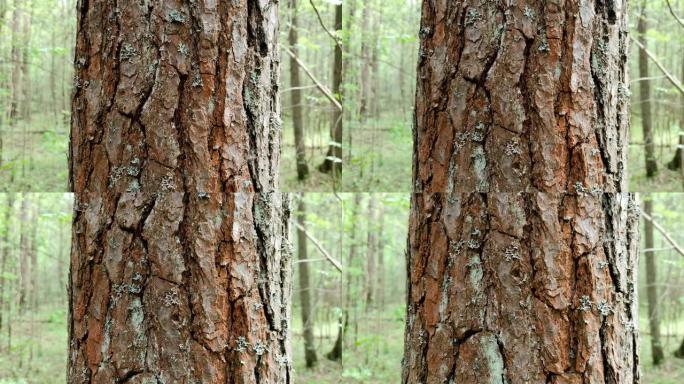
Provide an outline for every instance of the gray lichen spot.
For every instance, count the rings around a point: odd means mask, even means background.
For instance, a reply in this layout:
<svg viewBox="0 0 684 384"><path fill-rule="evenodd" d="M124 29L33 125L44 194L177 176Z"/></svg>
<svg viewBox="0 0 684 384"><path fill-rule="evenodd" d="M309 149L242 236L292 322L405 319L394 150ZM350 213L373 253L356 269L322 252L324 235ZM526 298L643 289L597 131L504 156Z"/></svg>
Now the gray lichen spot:
<svg viewBox="0 0 684 384"><path fill-rule="evenodd" d="M599 312L602 316L607 316L612 312L612 308L609 304L605 302L600 302L602 303L598 304L597 308Z"/></svg>
<svg viewBox="0 0 684 384"><path fill-rule="evenodd" d="M128 43L124 43L121 48L120 55L120 60L123 61L129 61L138 54L137 50L130 44Z"/></svg>
<svg viewBox="0 0 684 384"><path fill-rule="evenodd" d="M473 160L473 166L475 174L478 180L478 184L477 187L479 193L485 191L488 187L488 183L486 179L486 172L487 162L484 149L480 146L475 147L471 156Z"/></svg>
<svg viewBox="0 0 684 384"><path fill-rule="evenodd" d="M474 8L472 8L467 11L465 19L465 25L468 26L474 25L476 22L480 20L481 16L480 11Z"/></svg>
<svg viewBox="0 0 684 384"><path fill-rule="evenodd" d="M193 79L191 85L194 87L202 87L203 85L203 83L201 75L198 70L194 74Z"/></svg>
<svg viewBox="0 0 684 384"><path fill-rule="evenodd" d="M236 351L240 353L244 352L246 351L249 344L244 336L239 336L237 339L235 350Z"/></svg>
<svg viewBox="0 0 684 384"><path fill-rule="evenodd" d="M592 302L589 296L583 295L585 296L580 297L580 301L579 299L580 304L578 308L580 311L585 312L590 311L592 307Z"/></svg>
<svg viewBox="0 0 684 384"><path fill-rule="evenodd" d="M163 300L164 305L168 307L178 305L180 304L180 301L178 293L176 290L170 290L165 293Z"/></svg>
<svg viewBox="0 0 684 384"><path fill-rule="evenodd" d="M168 21L176 23L180 23L182 24L186 22L186 18L182 13L177 10L173 10L168 13Z"/></svg>
<svg viewBox="0 0 684 384"><path fill-rule="evenodd" d="M530 19L534 19L535 15L535 13L529 6L525 6L523 13L526 18Z"/></svg>
<svg viewBox="0 0 684 384"><path fill-rule="evenodd" d="M482 347L482 351L487 363L490 379L490 383L495 384L504 384L504 373L505 375L503 357L500 352L497 340L494 335L487 335L482 337L481 343Z"/></svg>
<svg viewBox="0 0 684 384"><path fill-rule="evenodd" d="M185 43L181 42L179 44L177 49L180 54L185 57L188 57L190 52L188 47Z"/></svg>
<svg viewBox="0 0 684 384"><path fill-rule="evenodd" d="M509 262L513 260L517 260L520 259L519 250L518 246L516 245L509 245L504 251L504 256L505 260Z"/></svg>
<svg viewBox="0 0 684 384"><path fill-rule="evenodd" d="M265 346L265 345L258 341L257 341L253 347L252 349L257 356L260 356L267 352L268 350Z"/></svg>
<svg viewBox="0 0 684 384"><path fill-rule="evenodd" d="M504 151L506 155L510 157L516 155L520 155L522 152L519 146L517 139L513 139L508 142L507 143Z"/></svg>

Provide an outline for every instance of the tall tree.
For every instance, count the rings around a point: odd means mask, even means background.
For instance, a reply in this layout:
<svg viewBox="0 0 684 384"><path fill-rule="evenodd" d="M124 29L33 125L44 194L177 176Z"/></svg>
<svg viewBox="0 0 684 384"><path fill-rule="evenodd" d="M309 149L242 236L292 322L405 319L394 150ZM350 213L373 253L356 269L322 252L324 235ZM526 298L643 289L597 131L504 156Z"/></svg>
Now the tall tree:
<svg viewBox="0 0 684 384"><path fill-rule="evenodd" d="M627 151L626 32L626 1L597 2L549 0L545 2L423 1L416 113L413 193L410 220L407 271L409 281L403 374L403 383L638 383L637 310L634 290L638 249L638 210L633 196L625 193L624 165Z"/></svg>
<svg viewBox="0 0 684 384"><path fill-rule="evenodd" d="M359 103L359 114L361 122L365 122L370 112L371 85L370 78L371 57L370 48L370 16L371 0L362 0L361 27L361 62L359 84L360 88Z"/></svg>
<svg viewBox="0 0 684 384"><path fill-rule="evenodd" d="M325 160L319 166L319 171L326 173L332 172L334 177L340 177L342 170L342 151L343 129L343 110L333 105L331 116L331 138ZM343 25L343 15L342 4L341 2L335 6L335 26L336 38L334 50L332 81L332 93L339 103L342 104L343 58L342 46L340 38Z"/></svg>
<svg viewBox="0 0 684 384"><path fill-rule="evenodd" d="M79 2L70 150L70 182L75 198L69 293L69 383L155 382L180 383L291 383L291 365L289 340L291 249L287 241L289 211L287 197L276 192L280 142L277 2L182 2L175 0L118 3L97 0Z"/></svg>
<svg viewBox="0 0 684 384"><path fill-rule="evenodd" d="M20 233L19 246L19 284L18 305L20 313L25 313L28 308L28 303L30 299L30 267L29 263L30 257L30 249L29 230L30 224L28 216L30 208L29 195L25 193L21 195L21 202L19 216Z"/></svg>
<svg viewBox="0 0 684 384"><path fill-rule="evenodd" d="M368 223L367 232L366 268L365 291L365 310L369 311L374 304L375 294L376 269L377 225L376 221L377 201L376 195L372 193L369 196L367 223Z"/></svg>
<svg viewBox="0 0 684 384"><path fill-rule="evenodd" d="M4 214L4 222L2 236L0 241L0 245L2 248L2 254L0 262L0 331L2 331L4 310L5 306L5 290L8 284L5 280L10 254L12 247L10 243L10 218L12 213L14 200L14 194L9 193L5 193L6 200L4 206L5 209Z"/></svg>
<svg viewBox="0 0 684 384"><path fill-rule="evenodd" d="M297 248L299 262L298 264L299 284L304 341L305 361L308 368L314 367L317 362L316 351L314 341L314 335L313 331L314 327L313 320L314 322L311 299L311 293L312 287L310 281L307 252L306 219L306 206L304 193L300 197L296 217L298 223L297 234Z"/></svg>
<svg viewBox="0 0 684 384"><path fill-rule="evenodd" d="M664 354L661 341L660 322L660 307L657 286L658 282L657 277L657 270L654 250L655 246L654 239L654 228L651 220L644 220L644 231L645 249L644 254L646 270L646 284L649 326L651 342L651 353L654 366L662 363L664 359ZM644 211L648 217L653 217L653 203L651 195L644 198Z"/></svg>
<svg viewBox="0 0 684 384"><path fill-rule="evenodd" d="M639 73L640 79L639 83L640 97L642 132L644 141L646 174L648 178L654 177L657 172L657 160L655 156L655 148L653 124L651 105L651 82L649 79L649 59L644 49L638 49L639 55L638 59L639 63ZM648 30L648 16L646 7L647 1L641 1L641 10L638 21L637 28L640 41L644 48L647 48L646 34Z"/></svg>
<svg viewBox="0 0 684 384"><path fill-rule="evenodd" d="M385 302L385 257L384 253L386 241L385 238L385 206L381 199L381 203L378 210L378 216L377 220L378 224L377 241L376 250L377 268L376 272L378 289L377 290L376 298L380 308L384 308Z"/></svg>
<svg viewBox="0 0 684 384"><path fill-rule="evenodd" d="M288 4L291 13L289 30L288 31L288 42L291 50L294 55L290 57L290 81L292 90L290 95L296 157L297 171L298 179L303 180L307 178L309 174L308 166L306 158L304 136L304 122L302 112L303 108L302 101L302 95L299 64L296 61L295 56L298 55L298 31L297 0L289 0Z"/></svg>
<svg viewBox="0 0 684 384"><path fill-rule="evenodd" d="M21 60L22 56L21 37L21 22L23 19L23 5L22 0L15 0L13 6L13 13L11 19L11 79L11 88L8 115L10 126L14 126L19 117L21 96L23 92L21 88L22 83L21 78Z"/></svg>

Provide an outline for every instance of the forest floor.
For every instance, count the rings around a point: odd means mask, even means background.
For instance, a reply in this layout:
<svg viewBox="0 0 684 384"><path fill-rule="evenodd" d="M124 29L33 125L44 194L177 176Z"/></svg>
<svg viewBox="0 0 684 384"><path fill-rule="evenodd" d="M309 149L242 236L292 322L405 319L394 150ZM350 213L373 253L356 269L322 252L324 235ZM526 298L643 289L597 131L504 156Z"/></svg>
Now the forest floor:
<svg viewBox="0 0 684 384"><path fill-rule="evenodd" d="M50 119L42 119L37 116L32 124L18 122L16 126L11 128L6 126L0 127L3 142L2 165L0 169L0 191L7 192L21 191L26 192L63 192L67 190L68 168L67 164L68 138L68 126L54 126ZM34 132L25 135L24 132Z"/></svg>
<svg viewBox="0 0 684 384"><path fill-rule="evenodd" d="M12 317L12 341L11 348L7 354L8 338L6 326L0 338L0 384L43 384L64 383L66 379L67 337L66 310L62 309L49 309L43 308L32 316L29 311L25 315ZM34 336L31 338L31 324L34 324Z"/></svg>

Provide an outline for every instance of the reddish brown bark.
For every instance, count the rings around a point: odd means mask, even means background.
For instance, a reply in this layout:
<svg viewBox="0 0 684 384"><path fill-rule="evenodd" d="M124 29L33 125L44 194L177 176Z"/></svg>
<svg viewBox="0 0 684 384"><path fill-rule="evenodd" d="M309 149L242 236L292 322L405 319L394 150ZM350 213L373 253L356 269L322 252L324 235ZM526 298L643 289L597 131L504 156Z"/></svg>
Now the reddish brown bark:
<svg viewBox="0 0 684 384"><path fill-rule="evenodd" d="M119 383L290 383L290 371L288 331L291 251L287 241L288 202L276 190L280 139L276 1L191 2L171 1L115 3L99 0L79 2L75 89L73 101L70 171L70 182L76 197L69 291L70 319L69 383Z"/></svg>
<svg viewBox="0 0 684 384"><path fill-rule="evenodd" d="M626 62L626 2L559 0L524 2L472 0L423 2L414 153L414 191L410 221L407 271L409 287L403 375L403 383L548 383L597 384L638 382L637 311L635 290L638 249L638 209L633 196L624 193L628 130Z"/></svg>
<svg viewBox="0 0 684 384"><path fill-rule="evenodd" d="M611 192L625 191L626 146L628 130L628 82L626 76L626 1L580 0L519 2L477 0L427 1L423 2L417 91L414 168L415 190L426 192L513 192L529 190L557 193L581 188Z"/></svg>
<svg viewBox="0 0 684 384"><path fill-rule="evenodd" d="M409 241L408 275L410 279L403 383L638 383L637 333L637 312L635 287L638 246L638 215L633 196L625 194L606 194L602 196L531 193L457 194L416 194L413 199Z"/></svg>

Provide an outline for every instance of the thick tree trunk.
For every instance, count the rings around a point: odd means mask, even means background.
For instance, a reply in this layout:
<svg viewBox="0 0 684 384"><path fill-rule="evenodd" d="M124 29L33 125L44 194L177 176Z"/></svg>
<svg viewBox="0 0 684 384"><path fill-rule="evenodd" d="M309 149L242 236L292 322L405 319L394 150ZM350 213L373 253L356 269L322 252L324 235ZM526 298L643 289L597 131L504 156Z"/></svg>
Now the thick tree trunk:
<svg viewBox="0 0 684 384"><path fill-rule="evenodd" d="M644 141L646 174L648 178L654 177L657 172L657 160L655 156L655 149L653 125L651 106L651 83L648 79L649 75L649 58L644 50L639 49L639 55L638 59L639 65L639 76L641 80L639 82L642 131ZM648 27L646 7L647 1L642 1L642 7L637 26L640 41L643 46L647 48L646 34Z"/></svg>
<svg viewBox="0 0 684 384"><path fill-rule="evenodd" d="M70 298L68 383L158 382L175 383L290 383L291 366L289 348L291 248L288 242L288 199L276 192L280 139L277 38L277 3L272 1L228 2L129 2L122 4L98 0L78 2L78 40L75 49L76 87L72 105L70 182L75 198L69 293Z"/></svg>
<svg viewBox="0 0 684 384"><path fill-rule="evenodd" d="M653 223L649 220L644 220L645 230L645 243L644 245L647 250L644 254L646 269L646 283L649 325L651 340L651 347L653 364L658 365L662 363L664 359L664 354L661 342L659 304L657 289L658 282L655 255L653 251L654 247L654 230ZM644 210L648 217L653 217L653 203L649 195L644 200Z"/></svg>
<svg viewBox="0 0 684 384"><path fill-rule="evenodd" d="M307 258L307 238L305 233L306 207L304 199L304 195L302 195L298 204L297 217L298 224L302 227L297 229L297 243L298 257L300 261L298 265L299 283L301 307L301 312L303 328L304 346L306 366L309 368L313 367L317 362L313 331L314 327L311 297L311 287L309 273L309 268Z"/></svg>
<svg viewBox="0 0 684 384"><path fill-rule="evenodd" d="M321 172L328 173L333 171L333 177L340 177L342 170L342 152L343 130L343 112L333 106L333 111L331 115L331 142L329 145L324 162L320 164L318 168ZM334 50L333 69L332 78L333 82L332 87L332 92L339 102L343 102L342 92L343 66L342 48L340 44L336 44ZM341 36L343 17L342 3L335 6L335 29L337 36Z"/></svg>
<svg viewBox="0 0 684 384"><path fill-rule="evenodd" d="M423 1L414 152L414 190L410 220L407 271L409 281L403 376L403 383L599 383L638 383L637 312L635 289L638 251L638 208L633 195L625 194L628 117L626 66L626 2L547 1L532 5L515 2Z"/></svg>
<svg viewBox="0 0 684 384"><path fill-rule="evenodd" d="M367 223L368 223L366 260L365 309L367 313L374 305L375 293L376 267L377 225L376 220L377 200L375 194L371 193L369 196Z"/></svg>
<svg viewBox="0 0 684 384"><path fill-rule="evenodd" d="M299 67L294 57L290 57L290 81L292 89L290 96L293 121L294 138L296 157L296 168L299 181L308 178L309 172L306 157L304 135L304 122L302 114L303 107L302 102L302 92L299 88L303 85L301 84ZM298 35L297 0L289 0L289 7L291 14L289 31L288 32L288 43L292 52L298 56L298 47L297 49Z"/></svg>
<svg viewBox="0 0 684 384"><path fill-rule="evenodd" d="M416 191L431 192L516 192L528 190L558 193L580 189L610 192L624 191L629 119L626 70L627 48L626 0L603 2L571 0L552 0L527 6L518 1L423 1L416 106L414 173Z"/></svg>

